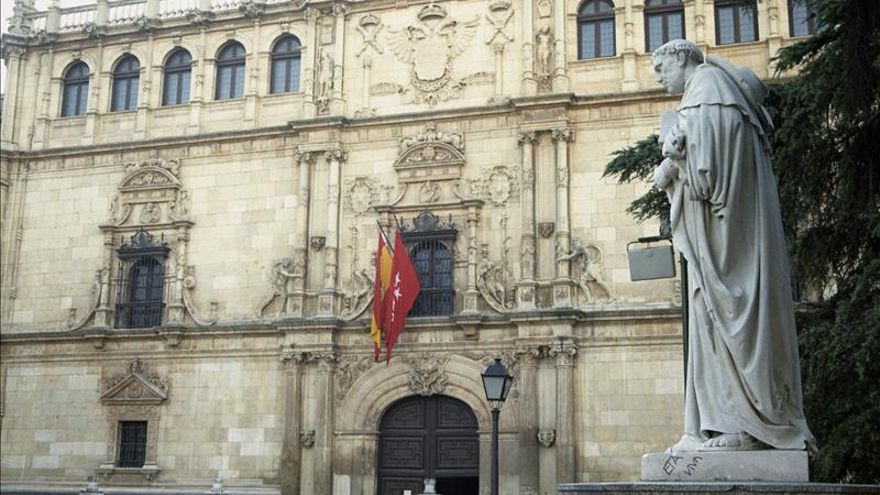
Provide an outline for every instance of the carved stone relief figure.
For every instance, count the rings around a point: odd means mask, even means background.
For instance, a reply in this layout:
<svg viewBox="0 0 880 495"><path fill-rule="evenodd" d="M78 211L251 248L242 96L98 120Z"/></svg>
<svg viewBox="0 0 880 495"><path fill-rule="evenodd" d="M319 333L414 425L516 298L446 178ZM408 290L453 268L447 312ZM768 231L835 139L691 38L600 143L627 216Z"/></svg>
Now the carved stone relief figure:
<svg viewBox="0 0 880 495"><path fill-rule="evenodd" d="M436 202L440 199L441 187L435 182L427 181L419 188L419 202L427 204Z"/></svg>
<svg viewBox="0 0 880 495"><path fill-rule="evenodd" d="M283 301L289 293L289 286L288 281L293 278L302 277L302 267L295 265L290 258L284 258L274 262L271 270L272 276L272 293L261 304L257 312L257 317L261 318L268 306L274 301L280 297ZM277 313L280 313L283 309L283 302L282 306Z"/></svg>
<svg viewBox="0 0 880 495"><path fill-rule="evenodd" d="M158 223L161 219L161 206L157 203L148 203L143 205L139 218L140 222L146 224L151 224Z"/></svg>
<svg viewBox="0 0 880 495"><path fill-rule="evenodd" d="M611 298L611 291L601 274L601 253L597 247L591 244L585 245L579 236L572 236L571 252L559 255L556 261L573 261L579 258L579 275L577 279L578 286L583 292L587 302L607 300Z"/></svg>
<svg viewBox="0 0 880 495"><path fill-rule="evenodd" d="M353 273L352 290L357 286L361 286L358 290L353 292L345 298L345 311L341 317L346 320L355 318L361 314L371 302L372 294L374 283L373 277L369 269L363 268Z"/></svg>
<svg viewBox="0 0 880 495"><path fill-rule="evenodd" d="M170 219L177 221L189 220L189 206L190 202L189 193L185 190L178 190L174 201L169 204L169 210L168 215Z"/></svg>
<svg viewBox="0 0 880 495"><path fill-rule="evenodd" d="M499 312L504 312L512 308L512 304L507 301L505 282L505 271L503 266L494 262L489 259L489 251L488 244L483 244L481 251L481 258L478 265L477 272L477 288L488 304L494 309Z"/></svg>
<svg viewBox="0 0 880 495"><path fill-rule="evenodd" d="M538 31L536 35L536 73L540 90L551 90L552 84L553 64L552 66L554 38L549 26L543 26Z"/></svg>
<svg viewBox="0 0 880 495"><path fill-rule="evenodd" d="M333 80L334 62L331 56L328 48L322 49L320 59L318 63L317 91L316 92L317 96L316 101L319 113L326 113L329 109L329 104L333 95Z"/></svg>

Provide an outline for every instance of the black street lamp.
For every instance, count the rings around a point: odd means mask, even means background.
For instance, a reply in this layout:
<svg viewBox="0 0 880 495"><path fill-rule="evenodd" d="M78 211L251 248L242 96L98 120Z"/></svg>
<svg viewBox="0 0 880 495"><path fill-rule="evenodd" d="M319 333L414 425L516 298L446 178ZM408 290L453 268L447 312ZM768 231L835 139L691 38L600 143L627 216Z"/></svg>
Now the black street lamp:
<svg viewBox="0 0 880 495"><path fill-rule="evenodd" d="M501 358L495 358L494 362L490 364L482 375L482 378L487 399L492 410L492 455L491 478L491 495L499 495L499 490L498 476L499 468L498 462L499 452L498 427L501 407L506 399L512 384L513 379L501 362Z"/></svg>

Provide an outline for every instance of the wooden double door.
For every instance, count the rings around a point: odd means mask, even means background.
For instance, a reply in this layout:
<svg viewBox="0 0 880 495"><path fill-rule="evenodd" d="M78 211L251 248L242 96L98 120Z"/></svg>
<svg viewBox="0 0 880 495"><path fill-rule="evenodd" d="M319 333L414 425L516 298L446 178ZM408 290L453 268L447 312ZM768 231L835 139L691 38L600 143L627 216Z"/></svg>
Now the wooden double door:
<svg viewBox="0 0 880 495"><path fill-rule="evenodd" d="M435 395L429 397L415 396L402 399L392 404L384 414L381 424L379 447L379 495L403 495L407 489L413 495L418 495L424 491L424 479L429 478L437 479L436 492L443 495L479 495L479 441L477 432L478 424L473 411L462 401L444 395Z"/></svg>

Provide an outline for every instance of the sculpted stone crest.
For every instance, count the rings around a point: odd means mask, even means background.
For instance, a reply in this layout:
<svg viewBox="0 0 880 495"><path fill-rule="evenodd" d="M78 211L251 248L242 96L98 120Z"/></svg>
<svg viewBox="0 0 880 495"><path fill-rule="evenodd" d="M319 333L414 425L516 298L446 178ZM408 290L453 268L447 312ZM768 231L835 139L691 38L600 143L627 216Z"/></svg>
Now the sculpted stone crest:
<svg viewBox="0 0 880 495"><path fill-rule="evenodd" d="M456 97L461 83L453 78L454 61L470 44L476 33L476 29L480 22L479 16L464 23L449 19L445 8L439 4L431 3L420 9L417 15L419 22L405 27L398 31L389 31L389 41L394 55L401 61L410 66L410 82L417 92L413 101L434 105L439 101Z"/></svg>

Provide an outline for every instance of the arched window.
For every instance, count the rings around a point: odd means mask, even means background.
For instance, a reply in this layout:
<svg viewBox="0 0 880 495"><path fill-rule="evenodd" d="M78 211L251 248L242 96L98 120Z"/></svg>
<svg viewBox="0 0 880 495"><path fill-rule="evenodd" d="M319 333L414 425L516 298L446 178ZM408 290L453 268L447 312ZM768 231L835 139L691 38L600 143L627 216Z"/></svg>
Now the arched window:
<svg viewBox="0 0 880 495"><path fill-rule="evenodd" d="M578 59L587 59L603 57L610 57L615 55L615 35L613 3L608 0L588 0L582 4L578 12L578 39L579 43L578 54Z"/></svg>
<svg viewBox="0 0 880 495"><path fill-rule="evenodd" d="M162 99L162 105L164 106L185 104L189 102L190 92L191 64L191 55L187 50L180 48L171 53L164 65L164 79Z"/></svg>
<svg viewBox="0 0 880 495"><path fill-rule="evenodd" d="M164 300L165 275L164 268L170 249L164 241L164 236L158 241L148 232L141 230L132 236L130 243L124 244L117 250L119 261L115 310L115 322L117 328L147 328L160 325L165 305Z"/></svg>
<svg viewBox="0 0 880 495"><path fill-rule="evenodd" d="M85 63L80 61L75 63L68 67L64 74L61 115L63 117L81 115L85 114L87 106L89 79L89 68Z"/></svg>
<svg viewBox="0 0 880 495"><path fill-rule="evenodd" d="M133 110L137 103L140 67L139 62L136 57L129 55L123 58L117 65L113 75L111 106L111 111L118 111Z"/></svg>
<svg viewBox="0 0 880 495"><path fill-rule="evenodd" d="M816 26L811 4L810 0L789 0L788 4L789 8L789 16L790 32L792 37L808 36L816 33Z"/></svg>
<svg viewBox="0 0 880 495"><path fill-rule="evenodd" d="M275 93L294 92L299 90L299 84L301 60L300 43L296 37L292 36L285 36L277 41L272 51L271 78L270 93Z"/></svg>
<svg viewBox="0 0 880 495"><path fill-rule="evenodd" d="M684 8L681 0L647 0L644 13L645 21L646 51L650 53L672 39L685 39L684 14Z"/></svg>
<svg viewBox="0 0 880 495"><path fill-rule="evenodd" d="M215 99L221 100L241 98L243 96L245 63L245 51L243 46L239 43L235 42L231 42L224 47L219 53L217 59L217 73Z"/></svg>
<svg viewBox="0 0 880 495"><path fill-rule="evenodd" d="M758 40L758 30L756 14L756 6L754 0L747 5L741 4L740 0L716 0L715 5L716 35L716 41L718 45L751 42Z"/></svg>

